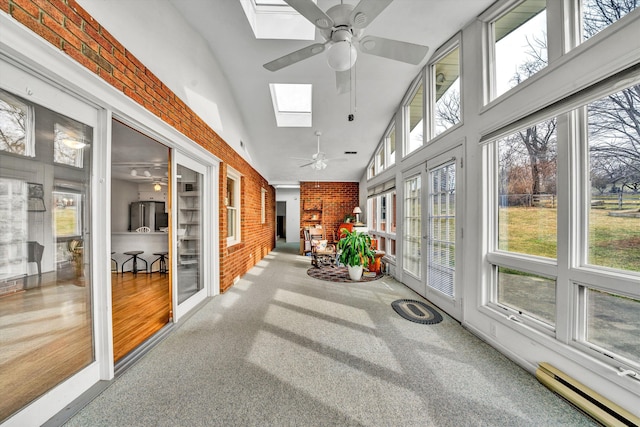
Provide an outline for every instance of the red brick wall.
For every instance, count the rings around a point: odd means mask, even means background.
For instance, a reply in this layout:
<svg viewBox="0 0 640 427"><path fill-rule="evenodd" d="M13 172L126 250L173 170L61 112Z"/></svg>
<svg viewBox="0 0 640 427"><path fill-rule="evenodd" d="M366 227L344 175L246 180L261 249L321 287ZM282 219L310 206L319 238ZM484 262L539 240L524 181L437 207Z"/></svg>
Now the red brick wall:
<svg viewBox="0 0 640 427"><path fill-rule="evenodd" d="M0 9L86 68L200 145L216 155L224 163L220 169L219 217L220 221L220 285L222 292L233 284L233 280L247 271L275 246L275 191L264 179L181 100L74 0L0 0ZM226 189L226 168L227 164L242 174L242 207L241 212L242 242L228 249L226 243L226 209L224 205L224 196ZM261 188L267 189L267 216L265 225L260 222Z"/></svg>
<svg viewBox="0 0 640 427"><path fill-rule="evenodd" d="M320 199L323 203L323 208L322 223L328 233L328 237L331 237L331 232L335 232L337 237L339 225L343 222L345 215L351 213L354 207L358 206L359 200L359 184L356 182L300 182L300 208L301 228L305 225L303 224L304 216L304 204L305 200L315 201Z"/></svg>

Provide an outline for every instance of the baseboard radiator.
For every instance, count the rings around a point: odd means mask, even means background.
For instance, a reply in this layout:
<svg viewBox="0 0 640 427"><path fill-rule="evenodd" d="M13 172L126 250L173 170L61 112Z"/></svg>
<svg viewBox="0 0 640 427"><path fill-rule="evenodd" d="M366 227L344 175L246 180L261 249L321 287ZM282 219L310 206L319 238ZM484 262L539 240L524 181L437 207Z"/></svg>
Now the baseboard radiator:
<svg viewBox="0 0 640 427"><path fill-rule="evenodd" d="M640 426L640 418L632 414L626 410L570 377L563 372L545 362L541 362L536 372L536 377L541 383L567 400L599 422L606 426Z"/></svg>

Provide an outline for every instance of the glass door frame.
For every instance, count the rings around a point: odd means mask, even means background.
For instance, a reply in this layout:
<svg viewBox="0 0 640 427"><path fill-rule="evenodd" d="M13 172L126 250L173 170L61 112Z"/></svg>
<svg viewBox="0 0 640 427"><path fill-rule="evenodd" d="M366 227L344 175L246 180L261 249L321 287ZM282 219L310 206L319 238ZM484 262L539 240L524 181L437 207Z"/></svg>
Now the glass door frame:
<svg viewBox="0 0 640 427"><path fill-rule="evenodd" d="M213 296L219 293L219 267L219 259L218 254L215 250L218 246L217 220L218 216L217 199L218 189L217 176L218 164L206 164L174 148L171 155L171 207L170 211L171 221L171 251L170 255L172 292L173 319L176 323L183 316L203 301L209 296ZM200 258L202 263L202 274L203 288L180 304L178 302L178 241L177 234L178 226L177 222L178 194L177 170L178 164L202 174L202 199L200 204L202 223L200 227L200 232L202 237Z"/></svg>
<svg viewBox="0 0 640 427"><path fill-rule="evenodd" d="M424 296L426 291L425 287L425 275L426 253L424 249L426 242L426 225L424 221L425 215L425 200L426 202L425 183L426 175L424 169L424 163L404 172L402 176L401 195L402 200L400 206L402 206L401 212L402 234L402 244L399 246L402 252L400 257L402 268L402 282L419 294ZM421 224L419 237L420 245L420 277L405 269L405 257L406 229L408 225L405 220L406 216L406 196L405 185L407 181L420 176L420 181L421 185L420 192Z"/></svg>
<svg viewBox="0 0 640 427"><path fill-rule="evenodd" d="M462 269L456 267L462 265L463 248L462 239L463 235L462 230L463 219L464 183L463 164L462 160L463 146L458 146L427 160L424 170L425 178L424 193L426 198L423 204L423 225L424 235L428 236L429 230L428 225L431 202L429 195L432 184L430 171L455 161L455 256L453 292L454 296L452 297L428 285L429 278L428 271L428 259L423 264L423 276L426 290L424 296L458 321L462 321L463 310L462 305ZM425 239L424 253L428 257L428 243Z"/></svg>

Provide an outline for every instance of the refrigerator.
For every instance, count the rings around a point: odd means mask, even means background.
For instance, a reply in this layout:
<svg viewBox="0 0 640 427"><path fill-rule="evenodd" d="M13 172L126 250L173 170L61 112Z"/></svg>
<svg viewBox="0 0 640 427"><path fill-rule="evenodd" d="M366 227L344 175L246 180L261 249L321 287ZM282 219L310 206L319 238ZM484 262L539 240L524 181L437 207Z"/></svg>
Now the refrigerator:
<svg viewBox="0 0 640 427"><path fill-rule="evenodd" d="M129 231L135 231L140 227L149 227L151 231L160 231L160 227L168 227L168 215L165 211L165 203L161 202L147 201L139 201L130 204L129 223Z"/></svg>

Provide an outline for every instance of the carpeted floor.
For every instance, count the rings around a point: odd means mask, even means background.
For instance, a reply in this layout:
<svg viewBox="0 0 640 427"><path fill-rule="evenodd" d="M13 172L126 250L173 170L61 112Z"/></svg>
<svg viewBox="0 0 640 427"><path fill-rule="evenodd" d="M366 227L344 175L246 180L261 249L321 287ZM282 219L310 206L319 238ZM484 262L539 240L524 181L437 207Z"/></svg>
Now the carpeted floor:
<svg viewBox="0 0 640 427"><path fill-rule="evenodd" d="M101 394L68 422L69 426L465 426L586 426L597 425L537 382L535 378L467 331L445 314L442 323L427 326L407 321L394 312L390 302L399 299L421 299L405 286L385 276L380 280L367 283L338 283L319 281L308 276L309 258L296 255L297 245L278 247L224 294L212 299L137 363L119 377Z"/></svg>

